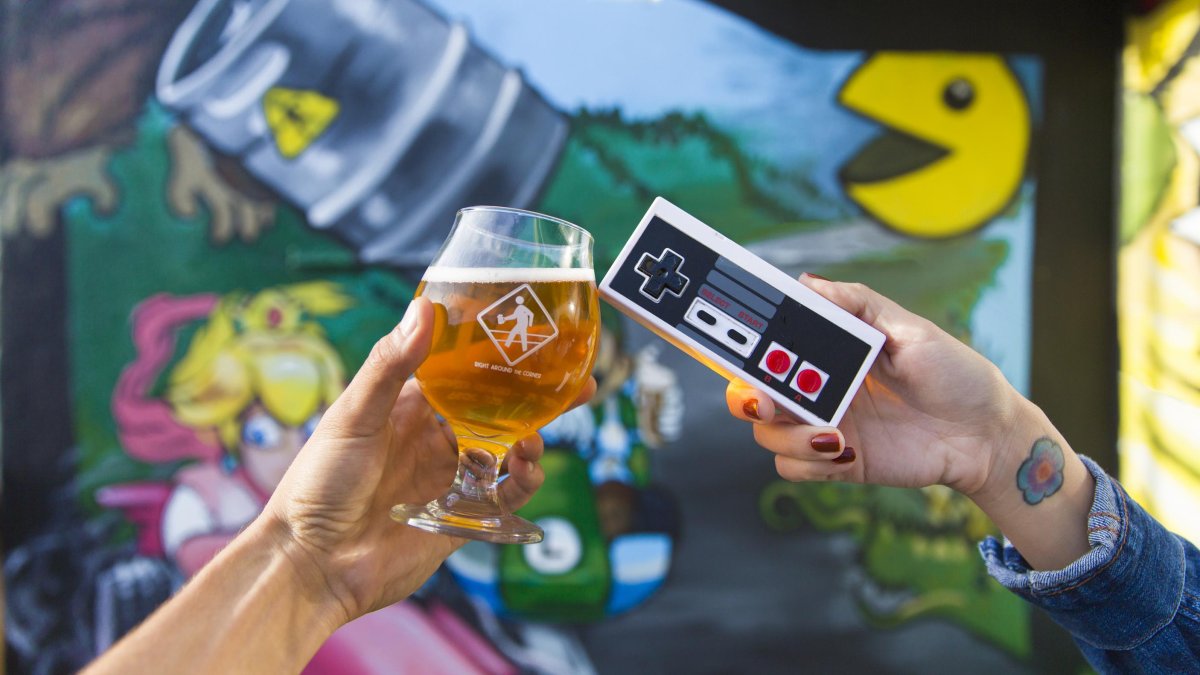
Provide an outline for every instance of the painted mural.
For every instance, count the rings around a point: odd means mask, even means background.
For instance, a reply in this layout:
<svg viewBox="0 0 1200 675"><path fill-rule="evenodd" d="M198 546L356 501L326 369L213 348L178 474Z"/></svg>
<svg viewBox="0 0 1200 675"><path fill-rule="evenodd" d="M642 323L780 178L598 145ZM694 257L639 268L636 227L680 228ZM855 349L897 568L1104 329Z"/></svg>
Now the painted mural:
<svg viewBox="0 0 1200 675"><path fill-rule="evenodd" d="M605 268L655 196L664 195L787 271L869 283L981 350L1022 390L1027 390L1035 179L1027 170L1041 111L1041 64L1026 55L928 52L816 52L700 0L612 2L541 0L514 5L474 0L31 0L5 4L0 222L6 246L61 247L64 275L71 442L43 459L63 469L41 531L17 541L6 535L7 643L21 672L71 672L121 637L191 576L259 510L324 410L381 335L394 325L461 205L506 203L575 221L595 233L598 268ZM974 543L995 529L969 501L950 491L784 483L744 427L727 418L720 379L606 308L592 402L545 428L547 484L520 513L546 527L544 543L523 547L468 543L414 598L345 626L315 657L307 672L569 673L733 669L752 660L763 672L793 672L796 661L866 672L897 665L931 668L949 658L984 673L1024 668L1032 651L1026 606L986 577Z"/></svg>
<svg viewBox="0 0 1200 675"><path fill-rule="evenodd" d="M1173 531L1200 542L1200 526L1194 515L1200 507L1200 431L1197 420L1200 402L1200 150L1200 2L1165 2L1130 20L1124 58L1123 129L1118 300L1121 357L1119 445L1122 481L1133 496Z"/></svg>

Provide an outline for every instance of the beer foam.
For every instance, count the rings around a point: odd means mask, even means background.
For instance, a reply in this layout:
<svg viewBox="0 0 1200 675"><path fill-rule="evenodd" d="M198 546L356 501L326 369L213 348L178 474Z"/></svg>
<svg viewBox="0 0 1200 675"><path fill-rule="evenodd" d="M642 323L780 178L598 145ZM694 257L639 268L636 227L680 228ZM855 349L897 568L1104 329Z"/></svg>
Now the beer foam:
<svg viewBox="0 0 1200 675"><path fill-rule="evenodd" d="M429 267L422 276L425 282L453 283L505 283L528 282L595 282L594 270L587 268L472 268L450 267Z"/></svg>

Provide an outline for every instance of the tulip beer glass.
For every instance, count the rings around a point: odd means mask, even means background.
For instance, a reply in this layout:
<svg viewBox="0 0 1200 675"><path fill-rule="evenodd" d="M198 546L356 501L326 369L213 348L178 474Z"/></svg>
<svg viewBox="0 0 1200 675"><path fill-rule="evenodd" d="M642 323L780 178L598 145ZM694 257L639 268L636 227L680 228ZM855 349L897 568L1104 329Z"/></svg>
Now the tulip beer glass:
<svg viewBox="0 0 1200 675"><path fill-rule="evenodd" d="M458 440L459 470L449 493L427 504L402 504L392 508L393 519L425 530L500 543L535 543L542 540L542 528L505 510L497 498L497 477L502 462L512 443L542 427L567 409L589 379L598 340L600 316L592 259L592 238L584 229L552 217L511 208L475 207L459 210L453 229L416 290L435 305L435 321L431 353L415 374L430 405L448 422Z"/></svg>

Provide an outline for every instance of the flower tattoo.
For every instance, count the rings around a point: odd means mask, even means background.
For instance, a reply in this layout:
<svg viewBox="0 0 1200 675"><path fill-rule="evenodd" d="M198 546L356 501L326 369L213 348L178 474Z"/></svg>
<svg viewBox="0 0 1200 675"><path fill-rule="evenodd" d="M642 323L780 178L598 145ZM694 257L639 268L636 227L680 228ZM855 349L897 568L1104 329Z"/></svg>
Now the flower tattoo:
<svg viewBox="0 0 1200 675"><path fill-rule="evenodd" d="M1017 486L1022 491L1024 499L1029 505L1036 505L1059 490L1063 482L1064 457L1060 446L1049 438L1043 437L1035 442L1031 450L1030 457L1023 462L1017 472Z"/></svg>

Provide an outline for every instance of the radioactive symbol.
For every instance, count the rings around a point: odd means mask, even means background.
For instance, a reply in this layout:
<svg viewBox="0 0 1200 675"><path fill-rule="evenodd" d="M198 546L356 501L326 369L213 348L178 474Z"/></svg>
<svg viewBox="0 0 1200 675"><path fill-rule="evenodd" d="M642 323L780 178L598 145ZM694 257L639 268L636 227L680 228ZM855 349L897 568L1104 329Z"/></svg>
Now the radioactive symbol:
<svg viewBox="0 0 1200 675"><path fill-rule="evenodd" d="M315 91L273 87L263 96L263 111L279 152L286 158L291 159L300 154L322 134L339 113L339 105L337 101Z"/></svg>

